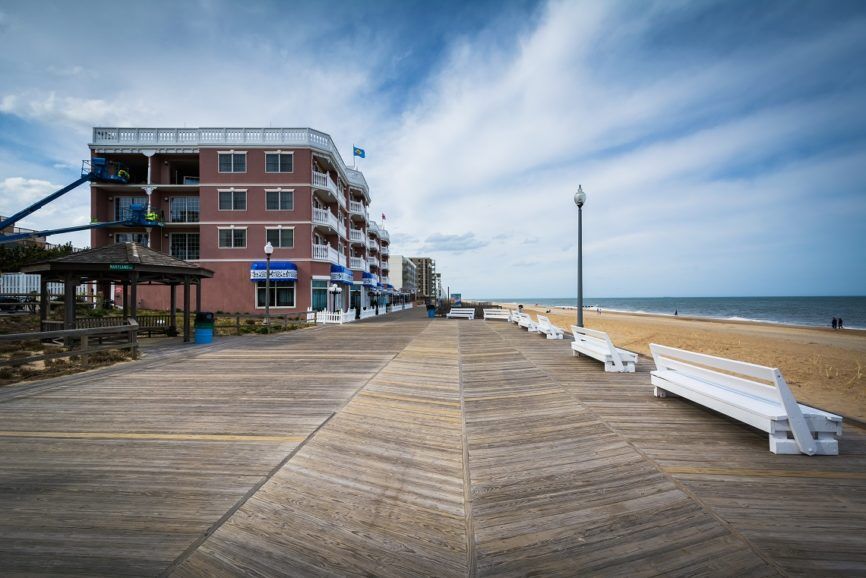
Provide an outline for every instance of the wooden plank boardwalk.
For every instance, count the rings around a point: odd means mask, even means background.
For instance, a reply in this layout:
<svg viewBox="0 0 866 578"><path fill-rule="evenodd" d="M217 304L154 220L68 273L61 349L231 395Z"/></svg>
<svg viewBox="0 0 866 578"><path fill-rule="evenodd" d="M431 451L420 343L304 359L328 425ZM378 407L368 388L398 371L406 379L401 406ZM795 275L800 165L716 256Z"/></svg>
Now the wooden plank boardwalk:
<svg viewBox="0 0 866 578"><path fill-rule="evenodd" d="M503 322L426 320L420 308L375 320L270 337L241 339L180 359L134 363L0 396L0 575L346 576L615 575L866 575L866 432L847 426L838 457L775 456L767 451L767 436L680 400L653 398L644 360L635 374L606 374L595 360L571 357L568 341L548 341Z"/></svg>

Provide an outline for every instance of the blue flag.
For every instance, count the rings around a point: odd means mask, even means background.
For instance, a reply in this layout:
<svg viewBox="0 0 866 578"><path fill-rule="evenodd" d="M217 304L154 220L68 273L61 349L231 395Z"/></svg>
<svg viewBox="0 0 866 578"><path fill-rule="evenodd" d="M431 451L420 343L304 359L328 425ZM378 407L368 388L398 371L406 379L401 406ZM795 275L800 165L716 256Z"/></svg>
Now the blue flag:
<svg viewBox="0 0 866 578"><path fill-rule="evenodd" d="M353 156L363 158L365 158L365 150L359 147L353 147Z"/></svg>

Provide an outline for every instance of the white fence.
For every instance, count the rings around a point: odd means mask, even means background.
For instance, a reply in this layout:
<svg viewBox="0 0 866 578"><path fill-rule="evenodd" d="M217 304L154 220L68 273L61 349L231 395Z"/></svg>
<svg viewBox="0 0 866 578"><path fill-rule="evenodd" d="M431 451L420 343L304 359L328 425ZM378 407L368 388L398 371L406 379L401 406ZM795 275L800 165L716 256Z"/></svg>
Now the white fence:
<svg viewBox="0 0 866 578"><path fill-rule="evenodd" d="M41 276L37 274L13 273L3 273L0 277L0 294L11 295L39 294L40 290L40 282ZM48 282L48 293L52 295L62 295L64 292L64 283L60 282ZM88 289L87 284L77 286L76 295L87 295Z"/></svg>
<svg viewBox="0 0 866 578"><path fill-rule="evenodd" d="M351 322L356 320L356 312L354 308L347 311L339 311L335 312L325 311L307 311L307 321L319 324L342 324ZM375 307L369 307L362 310L360 314L360 319L366 319L377 316ZM412 304L408 303L401 305L391 305L389 313L398 312L403 310L412 308ZM379 316L385 315L386 311L384 306L379 308Z"/></svg>

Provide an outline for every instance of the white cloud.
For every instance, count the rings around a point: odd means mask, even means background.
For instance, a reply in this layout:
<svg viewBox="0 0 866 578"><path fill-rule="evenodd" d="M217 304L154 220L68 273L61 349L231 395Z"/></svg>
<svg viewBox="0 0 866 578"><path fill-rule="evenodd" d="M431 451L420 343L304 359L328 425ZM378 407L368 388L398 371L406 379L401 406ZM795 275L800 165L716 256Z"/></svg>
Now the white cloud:
<svg viewBox="0 0 866 578"><path fill-rule="evenodd" d="M133 103L113 102L102 99L85 99L73 97L59 97L52 91L45 94L40 93L10 94L4 95L0 101L0 112L15 115L26 119L49 123L55 122L80 128L86 128L101 125L129 126L132 119L150 115L149 108L140 102Z"/></svg>
<svg viewBox="0 0 866 578"><path fill-rule="evenodd" d="M46 180L32 179L21 177L7 177L0 182L0 206L6 215L12 214L56 191L62 187Z"/></svg>
<svg viewBox="0 0 866 578"><path fill-rule="evenodd" d="M488 242L475 237L475 233L470 232L462 234L434 234L427 237L424 244L418 251L425 252L436 253L441 252L460 253L477 249L486 246Z"/></svg>

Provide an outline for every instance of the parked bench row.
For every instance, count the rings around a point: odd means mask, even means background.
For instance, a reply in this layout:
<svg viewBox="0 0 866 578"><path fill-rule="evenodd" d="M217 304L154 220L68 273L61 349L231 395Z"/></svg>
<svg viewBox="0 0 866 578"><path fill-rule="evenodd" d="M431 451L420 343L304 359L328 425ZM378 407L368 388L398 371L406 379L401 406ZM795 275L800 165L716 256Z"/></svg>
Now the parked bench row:
<svg viewBox="0 0 866 578"><path fill-rule="evenodd" d="M778 369L655 344L651 344L650 348L656 368L650 378L656 398L682 397L768 433L770 452L777 454L838 455L838 439L842 434L842 416L798 403ZM571 344L573 355L584 355L602 361L605 372L634 372L638 361L638 354L615 346L606 332L571 325L573 340ZM545 316L538 314L534 322L527 313L510 311L505 315L499 310L485 310L484 319L505 319L533 333L543 334L549 339L563 339L563 332Z"/></svg>

